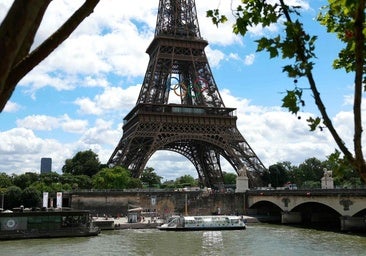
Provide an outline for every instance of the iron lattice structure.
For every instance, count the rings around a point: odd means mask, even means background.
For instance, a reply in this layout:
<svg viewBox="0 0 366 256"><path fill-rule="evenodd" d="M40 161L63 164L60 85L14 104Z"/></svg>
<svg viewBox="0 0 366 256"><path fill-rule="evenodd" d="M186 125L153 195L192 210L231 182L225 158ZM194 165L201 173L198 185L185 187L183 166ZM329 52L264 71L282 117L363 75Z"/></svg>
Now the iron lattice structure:
<svg viewBox="0 0 366 256"><path fill-rule="evenodd" d="M159 150L168 150L176 152L184 156L192 162L196 169L201 183L208 187L220 187L223 183L223 179L220 161L220 156L225 158L234 168L240 174L244 169L249 177L250 186L259 186L261 182L260 176L267 170L236 127L235 108L226 108L215 83L204 49L209 43L201 38L194 0L160 0L154 38L146 51L150 57L147 69L136 105L124 119L123 135L108 162L109 166L121 165L131 170L134 177L140 176L147 162L154 153ZM173 95L179 99L179 103L169 103L169 97Z"/></svg>

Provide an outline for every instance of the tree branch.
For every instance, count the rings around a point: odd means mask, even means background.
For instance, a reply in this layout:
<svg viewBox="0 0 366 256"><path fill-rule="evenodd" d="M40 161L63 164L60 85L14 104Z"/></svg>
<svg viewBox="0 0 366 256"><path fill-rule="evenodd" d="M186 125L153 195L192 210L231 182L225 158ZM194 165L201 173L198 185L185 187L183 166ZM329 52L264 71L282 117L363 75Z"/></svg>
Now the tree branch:
<svg viewBox="0 0 366 256"><path fill-rule="evenodd" d="M28 55L32 45L33 45L34 39L42 20L47 8L52 0L46 0L43 5L38 11L37 17L28 31L27 35L24 39L23 43L14 62L14 65L21 61L24 58Z"/></svg>
<svg viewBox="0 0 366 256"><path fill-rule="evenodd" d="M99 2L101 0L85 0L85 2L60 28L27 56L14 66L9 75L6 81L5 87L3 92L0 96L0 112L3 109L7 101L10 97L15 88L17 83L29 72L43 60L53 52L63 41L67 39L70 35L84 19L92 13L95 7Z"/></svg>
<svg viewBox="0 0 366 256"><path fill-rule="evenodd" d="M6 85L7 78L16 62L22 58L27 54L34 39L35 32L38 28L44 13L51 0L37 1L29 1L15 0L1 24L0 27L0 60L1 58L0 67L0 96L2 96Z"/></svg>
<svg viewBox="0 0 366 256"><path fill-rule="evenodd" d="M309 82L311 91L313 92L314 99L317 106L323 118L325 124L329 130L339 148L344 154L349 161L354 164L355 160L352 154L348 149L343 141L335 129L330 118L327 113L325 106L323 103L321 98L311 71L308 67L306 70L306 76ZM298 38L300 37L295 37L296 42L298 46L297 54L300 60L304 63L308 63L308 61L304 54L305 50L304 43ZM288 22L293 23L292 21L286 5L285 5L283 0L280 0L281 7Z"/></svg>

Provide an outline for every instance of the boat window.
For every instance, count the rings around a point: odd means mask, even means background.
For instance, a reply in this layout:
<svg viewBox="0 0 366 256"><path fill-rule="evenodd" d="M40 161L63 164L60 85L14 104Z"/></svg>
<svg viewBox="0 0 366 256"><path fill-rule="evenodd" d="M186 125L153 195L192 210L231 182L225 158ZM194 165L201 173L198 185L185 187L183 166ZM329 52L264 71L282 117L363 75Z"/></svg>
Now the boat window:
<svg viewBox="0 0 366 256"><path fill-rule="evenodd" d="M75 215L77 216L63 216L62 219L62 226L67 227L74 227L78 226L82 223L84 223L83 218L82 220L81 216Z"/></svg>
<svg viewBox="0 0 366 256"><path fill-rule="evenodd" d="M232 219L231 222L233 224L238 224L239 223L239 219Z"/></svg>
<svg viewBox="0 0 366 256"><path fill-rule="evenodd" d="M171 219L168 223L168 226L172 226L176 225L179 221L179 218L175 218Z"/></svg>
<svg viewBox="0 0 366 256"><path fill-rule="evenodd" d="M186 220L185 223L188 224L192 225L196 224L196 221L194 220Z"/></svg>

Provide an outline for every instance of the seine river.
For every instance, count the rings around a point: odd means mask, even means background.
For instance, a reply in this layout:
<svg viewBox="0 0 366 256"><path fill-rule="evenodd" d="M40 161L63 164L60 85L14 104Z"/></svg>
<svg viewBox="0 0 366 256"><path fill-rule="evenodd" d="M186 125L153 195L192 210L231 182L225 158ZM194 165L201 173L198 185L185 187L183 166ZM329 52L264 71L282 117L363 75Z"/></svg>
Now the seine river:
<svg viewBox="0 0 366 256"><path fill-rule="evenodd" d="M156 230L127 230L105 231L96 237L80 238L42 239L10 241L0 241L0 255L49 255L53 256L62 255L132 255L143 255L176 256L193 255L208 256L263 255L287 255L309 255L314 256L318 255L325 256L348 255L352 256L361 255L366 255L366 237L361 236L319 231L278 225L252 224L245 230L238 231L180 232L167 232Z"/></svg>

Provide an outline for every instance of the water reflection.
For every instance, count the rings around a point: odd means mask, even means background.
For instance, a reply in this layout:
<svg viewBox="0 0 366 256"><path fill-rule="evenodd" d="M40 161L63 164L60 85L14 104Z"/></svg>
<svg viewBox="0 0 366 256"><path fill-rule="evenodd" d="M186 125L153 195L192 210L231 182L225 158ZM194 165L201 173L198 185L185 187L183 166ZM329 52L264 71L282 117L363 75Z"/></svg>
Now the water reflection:
<svg viewBox="0 0 366 256"><path fill-rule="evenodd" d="M220 231L207 231L202 233L202 256L216 256L223 255L224 246L222 232Z"/></svg>

